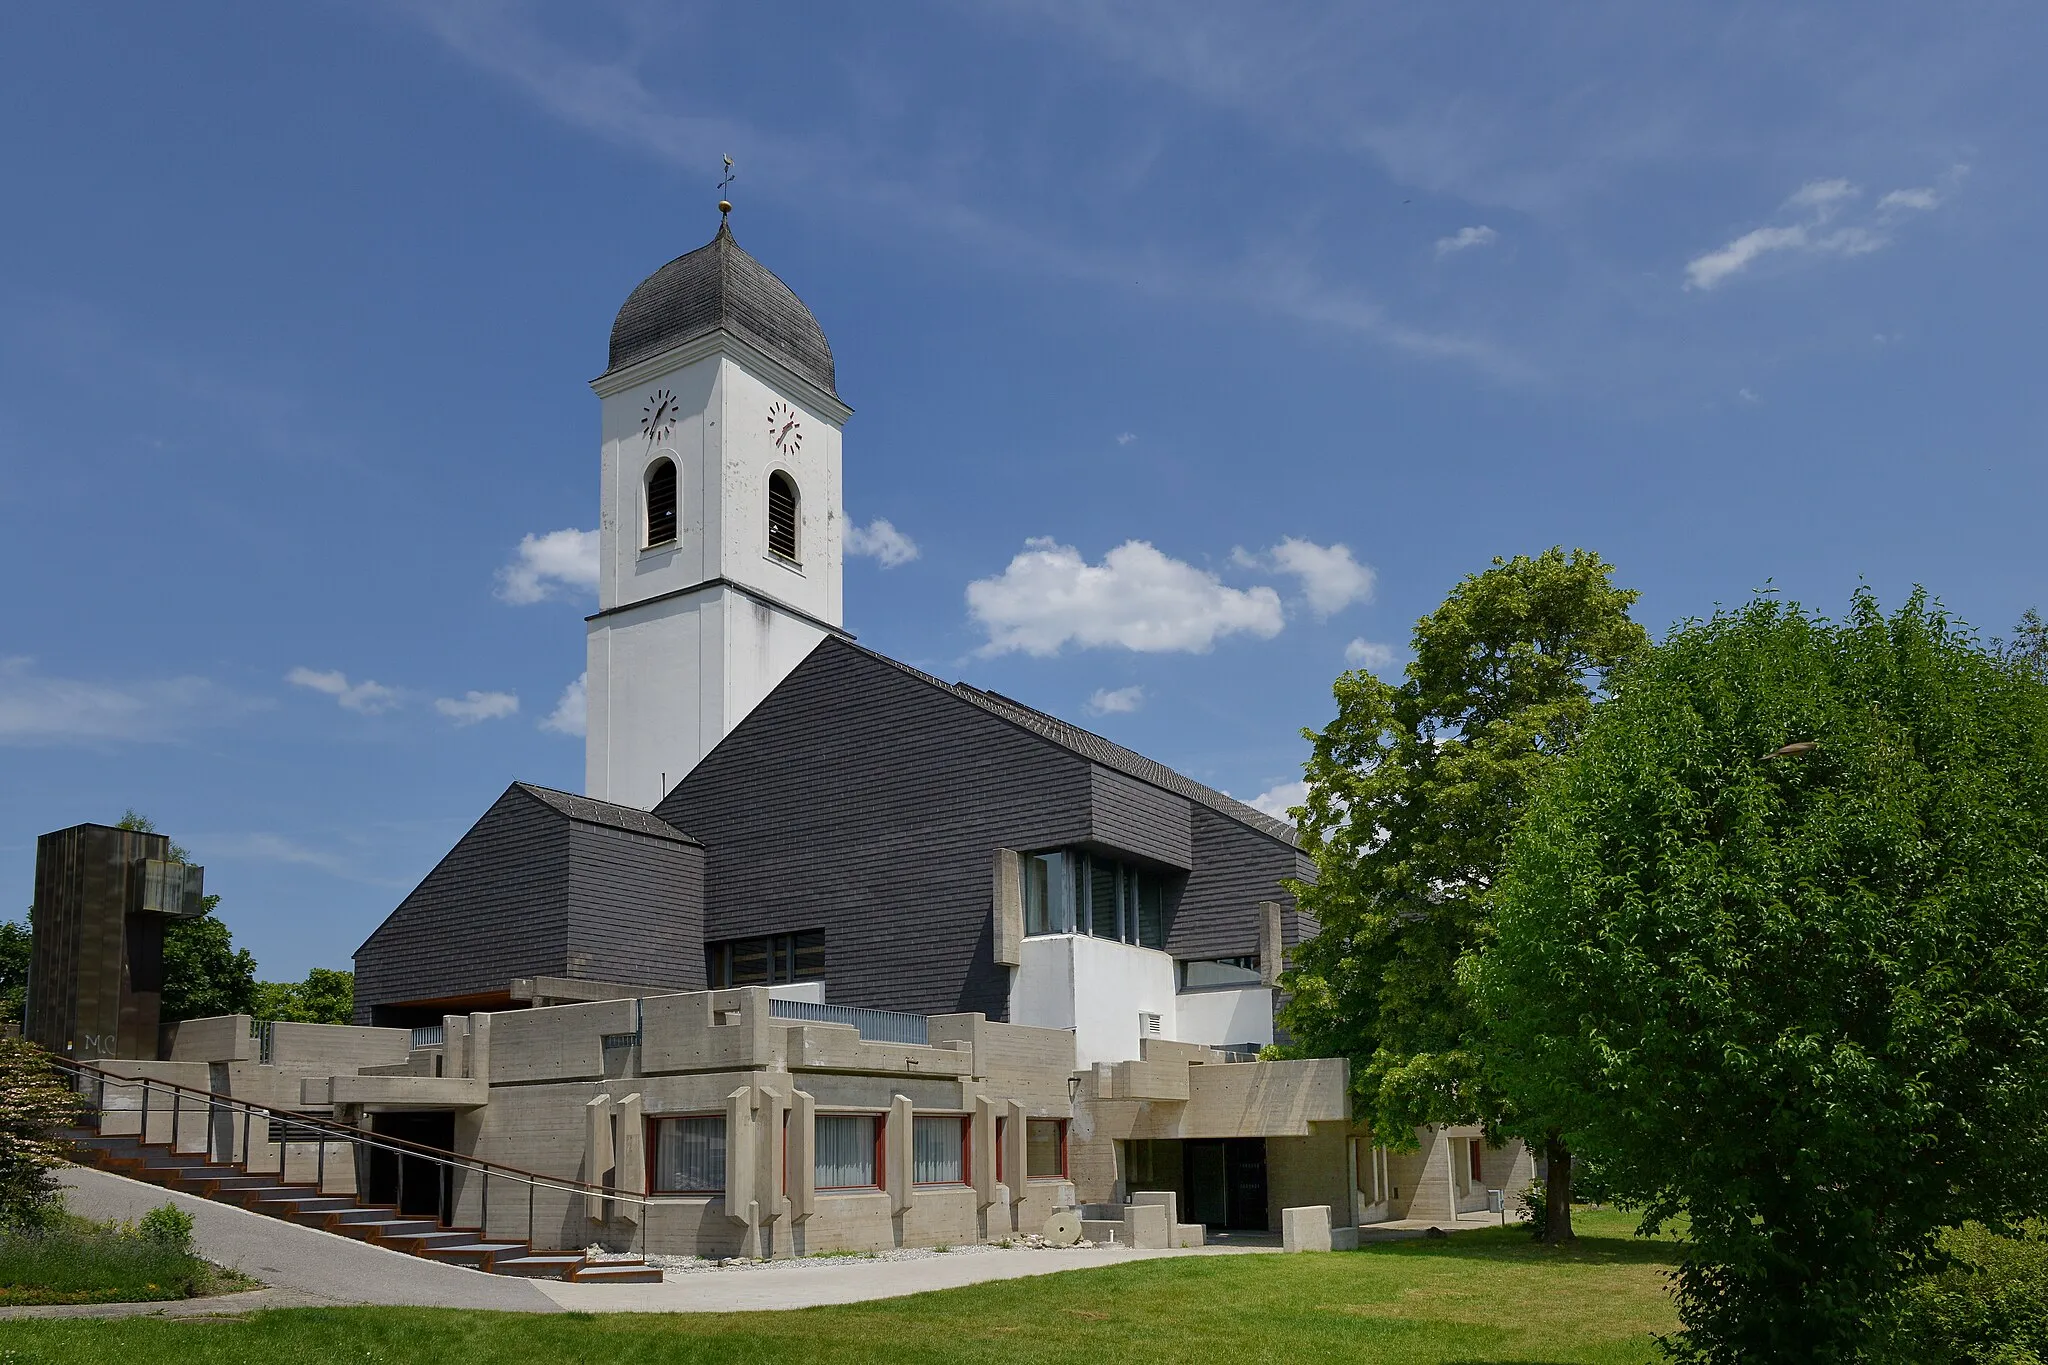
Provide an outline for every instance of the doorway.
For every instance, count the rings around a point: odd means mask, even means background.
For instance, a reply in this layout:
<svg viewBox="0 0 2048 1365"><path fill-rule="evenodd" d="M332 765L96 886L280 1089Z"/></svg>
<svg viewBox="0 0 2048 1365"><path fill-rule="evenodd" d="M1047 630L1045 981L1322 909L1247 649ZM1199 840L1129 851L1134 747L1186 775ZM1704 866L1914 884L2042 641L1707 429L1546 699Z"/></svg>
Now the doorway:
<svg viewBox="0 0 2048 1365"><path fill-rule="evenodd" d="M1186 1218L1219 1230L1268 1231L1266 1150L1263 1137L1184 1142L1184 1187L1187 1191Z"/></svg>
<svg viewBox="0 0 2048 1365"><path fill-rule="evenodd" d="M402 1214L433 1217L445 1225L452 1219L452 1182L448 1168L425 1158L384 1149L360 1147L359 1188L363 1202L393 1206ZM454 1115L452 1111L407 1111L370 1114L369 1119L372 1133L442 1150L452 1150L454 1142Z"/></svg>

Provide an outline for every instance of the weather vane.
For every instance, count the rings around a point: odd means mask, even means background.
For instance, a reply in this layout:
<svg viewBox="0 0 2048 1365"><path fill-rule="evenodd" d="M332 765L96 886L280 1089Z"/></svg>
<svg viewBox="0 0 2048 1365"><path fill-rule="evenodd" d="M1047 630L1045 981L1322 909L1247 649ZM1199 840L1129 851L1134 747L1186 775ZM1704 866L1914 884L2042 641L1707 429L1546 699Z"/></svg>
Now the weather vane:
<svg viewBox="0 0 2048 1365"><path fill-rule="evenodd" d="M730 156L723 156L724 174L717 187L721 194L719 206L722 215L729 214L732 206L723 196L725 190L735 179L734 163Z"/></svg>

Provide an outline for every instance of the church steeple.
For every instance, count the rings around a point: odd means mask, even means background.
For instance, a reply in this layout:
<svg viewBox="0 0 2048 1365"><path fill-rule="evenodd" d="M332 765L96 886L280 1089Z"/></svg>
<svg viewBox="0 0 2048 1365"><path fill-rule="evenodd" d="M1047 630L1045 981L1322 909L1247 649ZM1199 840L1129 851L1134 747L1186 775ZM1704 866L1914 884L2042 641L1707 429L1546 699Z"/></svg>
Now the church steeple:
<svg viewBox="0 0 2048 1365"><path fill-rule="evenodd" d="M842 633L840 427L851 412L838 397L832 351L814 315L783 282L737 244L723 202L720 225L709 243L661 267L632 290L613 323L608 370L592 383L603 404L599 612L590 618L586 790L594 797L650 808L828 633Z"/></svg>

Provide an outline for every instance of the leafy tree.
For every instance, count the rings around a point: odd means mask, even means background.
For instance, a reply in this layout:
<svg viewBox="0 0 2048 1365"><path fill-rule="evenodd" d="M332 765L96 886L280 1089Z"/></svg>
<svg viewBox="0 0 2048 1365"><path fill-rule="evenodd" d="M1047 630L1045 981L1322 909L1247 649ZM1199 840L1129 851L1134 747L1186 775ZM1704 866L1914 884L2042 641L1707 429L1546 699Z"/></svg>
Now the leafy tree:
<svg viewBox="0 0 2048 1365"><path fill-rule="evenodd" d="M2048 682L2048 623L2031 607L2023 613L2014 630L2013 639L2004 645L2004 651L2011 660L2032 671L2044 680Z"/></svg>
<svg viewBox="0 0 2048 1365"><path fill-rule="evenodd" d="M65 1162L65 1143L53 1136L55 1131L80 1120L80 1099L64 1082L42 1050L18 1038L0 1035L0 1229L40 1226L58 1206L59 1189L52 1171Z"/></svg>
<svg viewBox="0 0 2048 1365"><path fill-rule="evenodd" d="M1687 1357L1716 1361L1842 1361L1864 1358L1873 1332L1912 1273L1940 1264L1939 1230L1975 1219L1999 1230L2048 1200L2048 685L1914 596L1888 620L1866 592L1839 625L1768 598L1679 628L1607 700L1523 819L1491 905L1495 935L1464 976L1492 1026L1487 1060L1513 1093L1553 1119L1651 1228L1684 1214L1688 1252L1675 1281Z"/></svg>
<svg viewBox="0 0 2048 1365"><path fill-rule="evenodd" d="M258 982L254 1013L259 1019L331 1024L350 1024L353 1019L353 973L316 967L311 969L303 982Z"/></svg>
<svg viewBox="0 0 2048 1365"><path fill-rule="evenodd" d="M1306 806L1299 811L1303 846L1317 861L1319 880L1293 888L1301 906L1320 920L1321 932L1302 946L1282 984L1291 995L1281 1019L1301 1053L1351 1058L1356 1108L1386 1140L1407 1141L1417 1125L1479 1122L1544 1138L1549 1169L1547 1239L1570 1239L1570 1153L1554 1133L1536 1126L1492 1083L1478 1050L1479 1023L1456 976L1457 960L1487 937L1489 894L1528 792L1578 737L1611 672L1647 648L1647 635L1627 614L1639 594L1612 585L1612 568L1591 551L1558 549L1502 561L1458 584L1435 612L1417 622L1404 681L1396 687L1362 670L1342 674L1334 686L1339 715L1312 740Z"/></svg>
<svg viewBox="0 0 2048 1365"><path fill-rule="evenodd" d="M233 948L231 931L215 913L220 899L216 894L203 898L204 912L196 918L167 920L164 926L163 959L164 982L160 1017L163 1022L254 1012L257 986L255 960L250 952ZM130 808L118 824L118 828L156 833L154 822ZM191 861L190 852L173 843L168 851L174 861Z"/></svg>
<svg viewBox="0 0 2048 1365"><path fill-rule="evenodd" d="M22 1024L26 1005L26 991L31 959L32 933L26 918L22 921L0 922L0 1027Z"/></svg>

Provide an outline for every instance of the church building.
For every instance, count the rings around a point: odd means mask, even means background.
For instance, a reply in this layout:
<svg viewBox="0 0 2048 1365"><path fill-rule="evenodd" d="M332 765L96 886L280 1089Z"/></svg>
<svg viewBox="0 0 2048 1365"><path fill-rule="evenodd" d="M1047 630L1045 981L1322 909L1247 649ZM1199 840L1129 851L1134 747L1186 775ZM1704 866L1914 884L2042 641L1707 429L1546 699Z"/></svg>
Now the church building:
<svg viewBox="0 0 2048 1365"><path fill-rule="evenodd" d="M841 431L848 418L824 330L792 291L743 249L723 220L710 243L655 270L619 309L600 378L600 601L589 620L585 792L512 784L357 950L355 1027L292 1026L251 1057L246 1020L186 1023L161 1067L200 1087L301 1110L556 1182L513 1211L460 1170L430 1195L441 1218L490 1231L519 1214L562 1247L607 1241L658 1252L762 1256L1004 1239L1078 1208L1092 1228L1160 1246L1322 1218L1339 1245L1363 1223L1408 1217L1453 1219L1529 1182L1527 1151L1487 1146L1476 1129L1425 1130L1419 1150L1391 1150L1351 1119L1344 1060L1259 1061L1275 1034L1276 981L1293 947L1317 931L1288 888L1315 875L1290 826L1128 749L1005 696L924 673L859 644L843 627Z"/></svg>

